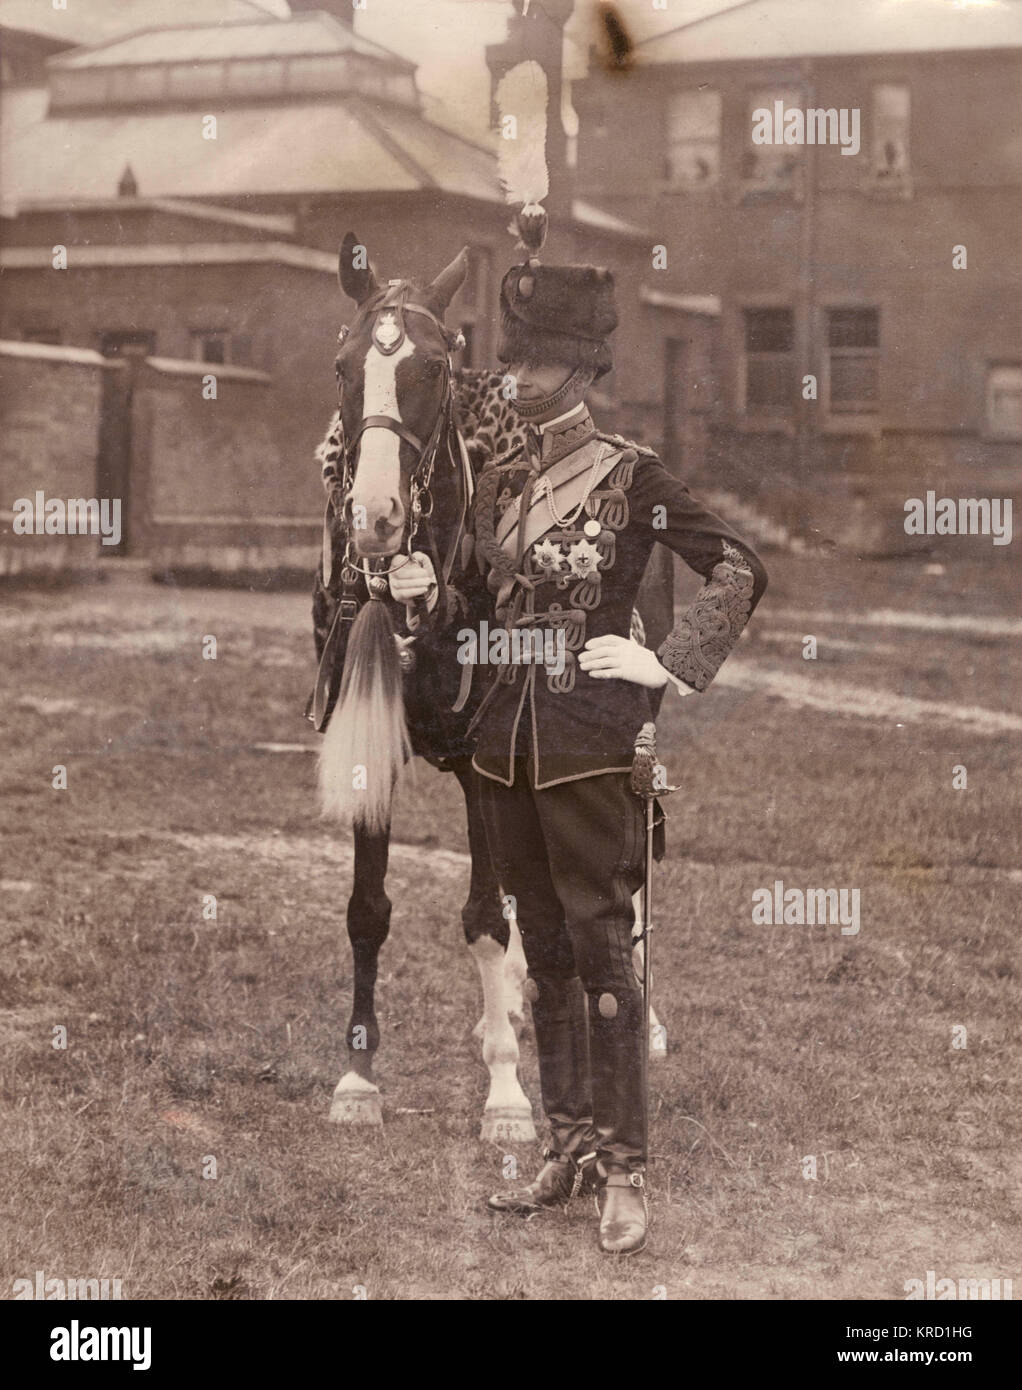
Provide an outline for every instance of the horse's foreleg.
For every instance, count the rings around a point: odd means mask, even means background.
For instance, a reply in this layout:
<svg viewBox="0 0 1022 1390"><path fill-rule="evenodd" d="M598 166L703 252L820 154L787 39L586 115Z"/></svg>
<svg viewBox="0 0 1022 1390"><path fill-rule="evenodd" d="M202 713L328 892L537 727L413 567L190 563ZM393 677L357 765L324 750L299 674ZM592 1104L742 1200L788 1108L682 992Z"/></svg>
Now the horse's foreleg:
<svg viewBox="0 0 1022 1390"><path fill-rule="evenodd" d="M329 1119L336 1123L382 1124L382 1109L379 1091L373 1080L372 1068L380 1037L374 1002L379 952L389 932L391 904L384 890L389 848L389 828L382 832L370 832L356 825L354 832L354 884L347 911L347 927L353 955L354 980L352 1010L347 1032L348 1068L334 1090Z"/></svg>
<svg viewBox="0 0 1022 1390"><path fill-rule="evenodd" d="M509 938L504 958L504 987L508 1011L511 1021L517 1033L525 1023L523 988L527 973L527 964L516 917L512 914L509 920Z"/></svg>
<svg viewBox="0 0 1022 1390"><path fill-rule="evenodd" d="M461 915L467 943L477 963L483 991L482 1052L491 1080L480 1132L482 1140L506 1142L530 1142L537 1139L530 1105L517 1076L519 1055L517 1036L509 1018L509 1002L505 980L505 954L510 933L489 857L478 802L478 775L469 767L455 769L466 800L471 869L469 895ZM520 987L516 1006L521 1010Z"/></svg>

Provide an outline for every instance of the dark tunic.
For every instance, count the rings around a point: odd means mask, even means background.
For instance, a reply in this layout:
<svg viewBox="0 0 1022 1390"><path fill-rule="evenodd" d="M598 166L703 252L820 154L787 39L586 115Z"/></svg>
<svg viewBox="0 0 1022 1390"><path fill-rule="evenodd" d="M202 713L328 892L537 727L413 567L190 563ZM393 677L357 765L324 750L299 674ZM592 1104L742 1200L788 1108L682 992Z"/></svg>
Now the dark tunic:
<svg viewBox="0 0 1022 1390"><path fill-rule="evenodd" d="M629 772L640 727L655 715L657 693L629 681L591 677L577 665L577 655L589 639L609 634L628 638L633 606L653 546L660 541L706 580L702 590L658 649L657 656L670 673L697 691L704 691L734 645L766 586L766 573L756 553L724 521L699 503L650 451L611 436L592 435L565 459L544 462L539 469L521 456L487 470L480 481L476 505L476 547L501 619L511 628L562 630L566 660L562 673L536 664L509 664L496 675L481 712L474 766L486 777L512 786L516 759L525 759L535 789L607 772ZM516 506L532 474L525 546L516 523L507 537L503 514ZM553 516L570 517L593 467L598 479L573 522L560 526ZM557 479L559 471L577 480L548 497L543 478Z"/></svg>

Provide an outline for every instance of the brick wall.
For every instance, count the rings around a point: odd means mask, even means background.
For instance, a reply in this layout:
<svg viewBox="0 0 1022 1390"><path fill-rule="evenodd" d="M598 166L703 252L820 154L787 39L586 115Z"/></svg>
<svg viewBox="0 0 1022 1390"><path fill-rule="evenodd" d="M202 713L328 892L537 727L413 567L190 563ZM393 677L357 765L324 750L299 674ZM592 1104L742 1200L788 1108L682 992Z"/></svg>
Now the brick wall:
<svg viewBox="0 0 1022 1390"><path fill-rule="evenodd" d="M322 512L322 488L307 440L295 437L290 396L263 373L166 359L149 359L138 366L132 405L132 475L146 502L133 508L133 548L150 556L155 572L176 574L249 573L261 571L305 571L312 578ZM204 399L203 384L211 374L216 378L216 399Z"/></svg>
<svg viewBox="0 0 1022 1390"><path fill-rule="evenodd" d="M58 572L94 564L100 552L99 542L90 536L14 535L12 528L14 502L42 491L47 498L97 497L97 461L104 382L121 369L95 352L0 341L0 577Z"/></svg>

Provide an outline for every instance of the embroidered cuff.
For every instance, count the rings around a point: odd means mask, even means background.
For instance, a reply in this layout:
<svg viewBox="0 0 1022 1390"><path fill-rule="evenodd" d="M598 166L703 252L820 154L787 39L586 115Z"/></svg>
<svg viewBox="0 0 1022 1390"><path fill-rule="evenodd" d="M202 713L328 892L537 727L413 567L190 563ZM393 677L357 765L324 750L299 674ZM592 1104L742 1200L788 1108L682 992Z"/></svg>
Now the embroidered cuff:
<svg viewBox="0 0 1022 1390"><path fill-rule="evenodd" d="M726 541L722 541L724 557L713 569L711 576L679 623L658 650L657 656L669 673L698 691L705 690L734 645L750 616L755 583L753 573L741 552Z"/></svg>

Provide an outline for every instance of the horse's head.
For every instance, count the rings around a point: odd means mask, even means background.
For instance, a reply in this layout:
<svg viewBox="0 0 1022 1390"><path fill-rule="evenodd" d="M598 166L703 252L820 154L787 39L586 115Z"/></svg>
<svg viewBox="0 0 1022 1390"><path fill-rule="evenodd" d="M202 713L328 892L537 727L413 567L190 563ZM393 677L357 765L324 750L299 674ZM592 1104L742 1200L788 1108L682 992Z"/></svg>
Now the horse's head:
<svg viewBox="0 0 1022 1390"><path fill-rule="evenodd" d="M336 363L340 407L346 450L346 476L350 483L344 516L358 557L387 557L399 551L421 491L428 487L429 473L447 414L451 389L450 360L455 341L443 324L444 312L465 278L469 264L465 249L426 287L403 280L378 283L363 245L349 232L341 247L338 273L343 290L359 306L356 319L344 334Z"/></svg>

